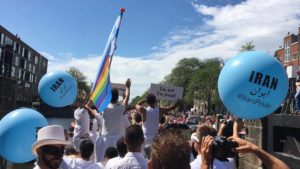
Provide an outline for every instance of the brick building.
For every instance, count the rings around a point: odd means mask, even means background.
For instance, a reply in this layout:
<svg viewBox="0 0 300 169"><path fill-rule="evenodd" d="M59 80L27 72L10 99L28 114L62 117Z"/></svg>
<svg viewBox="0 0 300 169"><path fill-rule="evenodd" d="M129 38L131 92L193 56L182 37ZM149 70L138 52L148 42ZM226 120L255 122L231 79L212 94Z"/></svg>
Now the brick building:
<svg viewBox="0 0 300 169"><path fill-rule="evenodd" d="M298 28L298 34L291 34L289 31L287 34L284 38L283 41L283 46L280 46L278 50L275 51L276 57L282 62L285 67L291 66L299 70L300 66L300 26Z"/></svg>
<svg viewBox="0 0 300 169"><path fill-rule="evenodd" d="M13 34L0 25L0 118L10 111L20 107L31 107L33 102L37 101L38 97L38 83L41 78L47 71L48 60L28 45L21 40L18 36Z"/></svg>

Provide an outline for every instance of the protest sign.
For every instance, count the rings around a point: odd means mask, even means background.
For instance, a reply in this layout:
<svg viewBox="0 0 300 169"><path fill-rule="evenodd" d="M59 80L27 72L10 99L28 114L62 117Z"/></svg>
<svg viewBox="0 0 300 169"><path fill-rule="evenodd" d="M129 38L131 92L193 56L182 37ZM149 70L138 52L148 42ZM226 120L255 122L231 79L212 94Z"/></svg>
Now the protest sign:
<svg viewBox="0 0 300 169"><path fill-rule="evenodd" d="M158 84L153 84L152 82L149 92L155 95L158 100L162 100L175 101L179 99L182 99L183 92L183 88L182 87L170 86Z"/></svg>

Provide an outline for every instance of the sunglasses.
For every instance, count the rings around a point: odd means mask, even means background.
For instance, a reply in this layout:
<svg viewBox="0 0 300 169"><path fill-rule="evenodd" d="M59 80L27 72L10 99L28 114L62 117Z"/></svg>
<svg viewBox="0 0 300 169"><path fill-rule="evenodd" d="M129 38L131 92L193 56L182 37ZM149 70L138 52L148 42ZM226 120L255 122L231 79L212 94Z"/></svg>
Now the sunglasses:
<svg viewBox="0 0 300 169"><path fill-rule="evenodd" d="M62 156L64 153L65 148L63 147L59 147L48 145L44 145L46 146L42 146L41 149L44 153L55 156Z"/></svg>

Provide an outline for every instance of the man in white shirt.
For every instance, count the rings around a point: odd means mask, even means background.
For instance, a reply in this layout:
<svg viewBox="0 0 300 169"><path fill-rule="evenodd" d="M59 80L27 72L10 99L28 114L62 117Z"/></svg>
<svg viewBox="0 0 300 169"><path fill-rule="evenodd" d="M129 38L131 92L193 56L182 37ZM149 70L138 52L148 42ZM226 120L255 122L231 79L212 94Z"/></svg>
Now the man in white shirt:
<svg viewBox="0 0 300 169"><path fill-rule="evenodd" d="M64 129L62 126L58 125L51 125L42 128L38 131L37 136L37 141L33 143L32 148L32 152L37 158L34 169L59 169L63 159L64 150L66 145L70 144L71 143L65 140Z"/></svg>
<svg viewBox="0 0 300 169"><path fill-rule="evenodd" d="M78 152L79 150L79 145L81 140L89 138L90 119L88 112L85 108L85 105L83 100L78 100L76 104L78 107L74 112L74 116L76 124L75 124L73 141L75 150Z"/></svg>
<svg viewBox="0 0 300 169"><path fill-rule="evenodd" d="M133 126L129 126L126 130L125 139L125 145L126 143L128 153L124 156L124 158L119 161L116 162L115 165L111 165L110 168L111 169L148 169L148 162L144 157L142 152L142 147L144 140L144 135L142 129L140 125L131 125Z"/></svg>
<svg viewBox="0 0 300 169"><path fill-rule="evenodd" d="M100 146L100 152L96 152L96 156L97 160L102 161L104 158L104 153L107 148L111 146L115 147L117 140L124 135L124 113L128 104L128 102L130 94L130 90L131 82L129 78L125 83L126 88L125 91L125 97L120 105L119 101L118 103L119 94L117 89L112 89L112 97L111 102L108 106L103 112L102 118L103 118L102 134L103 140Z"/></svg>
<svg viewBox="0 0 300 169"><path fill-rule="evenodd" d="M92 154L94 150L94 146L93 142L89 139L85 139L87 140L82 140L80 144L80 150L79 155L80 153L80 158L64 157L64 162L68 168L73 169L103 169L103 167L97 164L93 161L89 161ZM63 167L63 164L62 165Z"/></svg>
<svg viewBox="0 0 300 169"><path fill-rule="evenodd" d="M198 154L198 155L195 160L190 163L191 169L199 169L201 165L202 162L201 151L202 138L203 138L206 136L210 136L214 137L217 135L217 131L212 127L207 125L202 125L197 128L195 138L194 136L192 141L195 143L195 149L197 150ZM220 169L234 169L234 159L232 158L227 158L226 160L222 160L222 161L216 158L214 159L213 160L213 168Z"/></svg>
<svg viewBox="0 0 300 169"><path fill-rule="evenodd" d="M124 155L125 156L127 152L127 147L125 143L124 144L124 140L125 142L124 137L121 137L117 142L116 146L118 151L118 156L108 160L105 166L106 169L111 169L109 168L113 167L114 164L120 160L123 159Z"/></svg>
<svg viewBox="0 0 300 169"><path fill-rule="evenodd" d="M142 114L142 126L144 134L145 140L145 144L152 144L153 140L158 133L159 124L159 120L163 115L172 110L173 110L179 106L179 101L175 102L177 103L173 105L168 107L156 107L156 96L153 94L149 93L146 97L146 100L142 100L138 102L136 106L135 105L136 110ZM146 107L142 106L144 105L145 102L147 105Z"/></svg>

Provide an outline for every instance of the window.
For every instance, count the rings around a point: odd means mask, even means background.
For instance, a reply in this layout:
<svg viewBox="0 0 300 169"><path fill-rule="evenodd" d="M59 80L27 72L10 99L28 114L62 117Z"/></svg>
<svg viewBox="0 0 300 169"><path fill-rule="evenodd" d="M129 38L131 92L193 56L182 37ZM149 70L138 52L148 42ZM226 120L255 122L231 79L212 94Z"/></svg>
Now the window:
<svg viewBox="0 0 300 169"><path fill-rule="evenodd" d="M19 57L15 57L15 65L18 66L19 66Z"/></svg>
<svg viewBox="0 0 300 169"><path fill-rule="evenodd" d="M18 74L18 78L21 79L23 78L21 78L22 76L22 70L19 70Z"/></svg>
<svg viewBox="0 0 300 169"><path fill-rule="evenodd" d="M32 72L35 73L36 73L36 68L34 64L32 67Z"/></svg>
<svg viewBox="0 0 300 169"><path fill-rule="evenodd" d="M27 69L27 62L28 61L24 60L24 69Z"/></svg>
<svg viewBox="0 0 300 169"><path fill-rule="evenodd" d="M1 34L1 41L0 42L2 46L4 43L4 34Z"/></svg>
<svg viewBox="0 0 300 169"><path fill-rule="evenodd" d="M35 64L38 64L38 56L35 56L35 62L34 60Z"/></svg>
<svg viewBox="0 0 300 169"><path fill-rule="evenodd" d="M24 57L25 48L23 46L22 49L22 56Z"/></svg>
<svg viewBox="0 0 300 169"><path fill-rule="evenodd" d="M286 62L290 61L290 46L291 42L289 41L287 42L285 42L284 45L285 54L284 58L284 62Z"/></svg>
<svg viewBox="0 0 300 169"><path fill-rule="evenodd" d="M0 45L4 44L2 42L2 35L3 35L0 31Z"/></svg>
<svg viewBox="0 0 300 169"><path fill-rule="evenodd" d="M31 61L31 51L29 49L28 54L28 60Z"/></svg>
<svg viewBox="0 0 300 169"><path fill-rule="evenodd" d="M15 77L15 68L16 67L12 66L11 73L11 77Z"/></svg>
<svg viewBox="0 0 300 169"><path fill-rule="evenodd" d="M31 73L32 64L30 62L28 65L28 69Z"/></svg>
<svg viewBox="0 0 300 169"><path fill-rule="evenodd" d="M296 60L297 58L297 53L293 53L295 54L292 54L292 60Z"/></svg>

